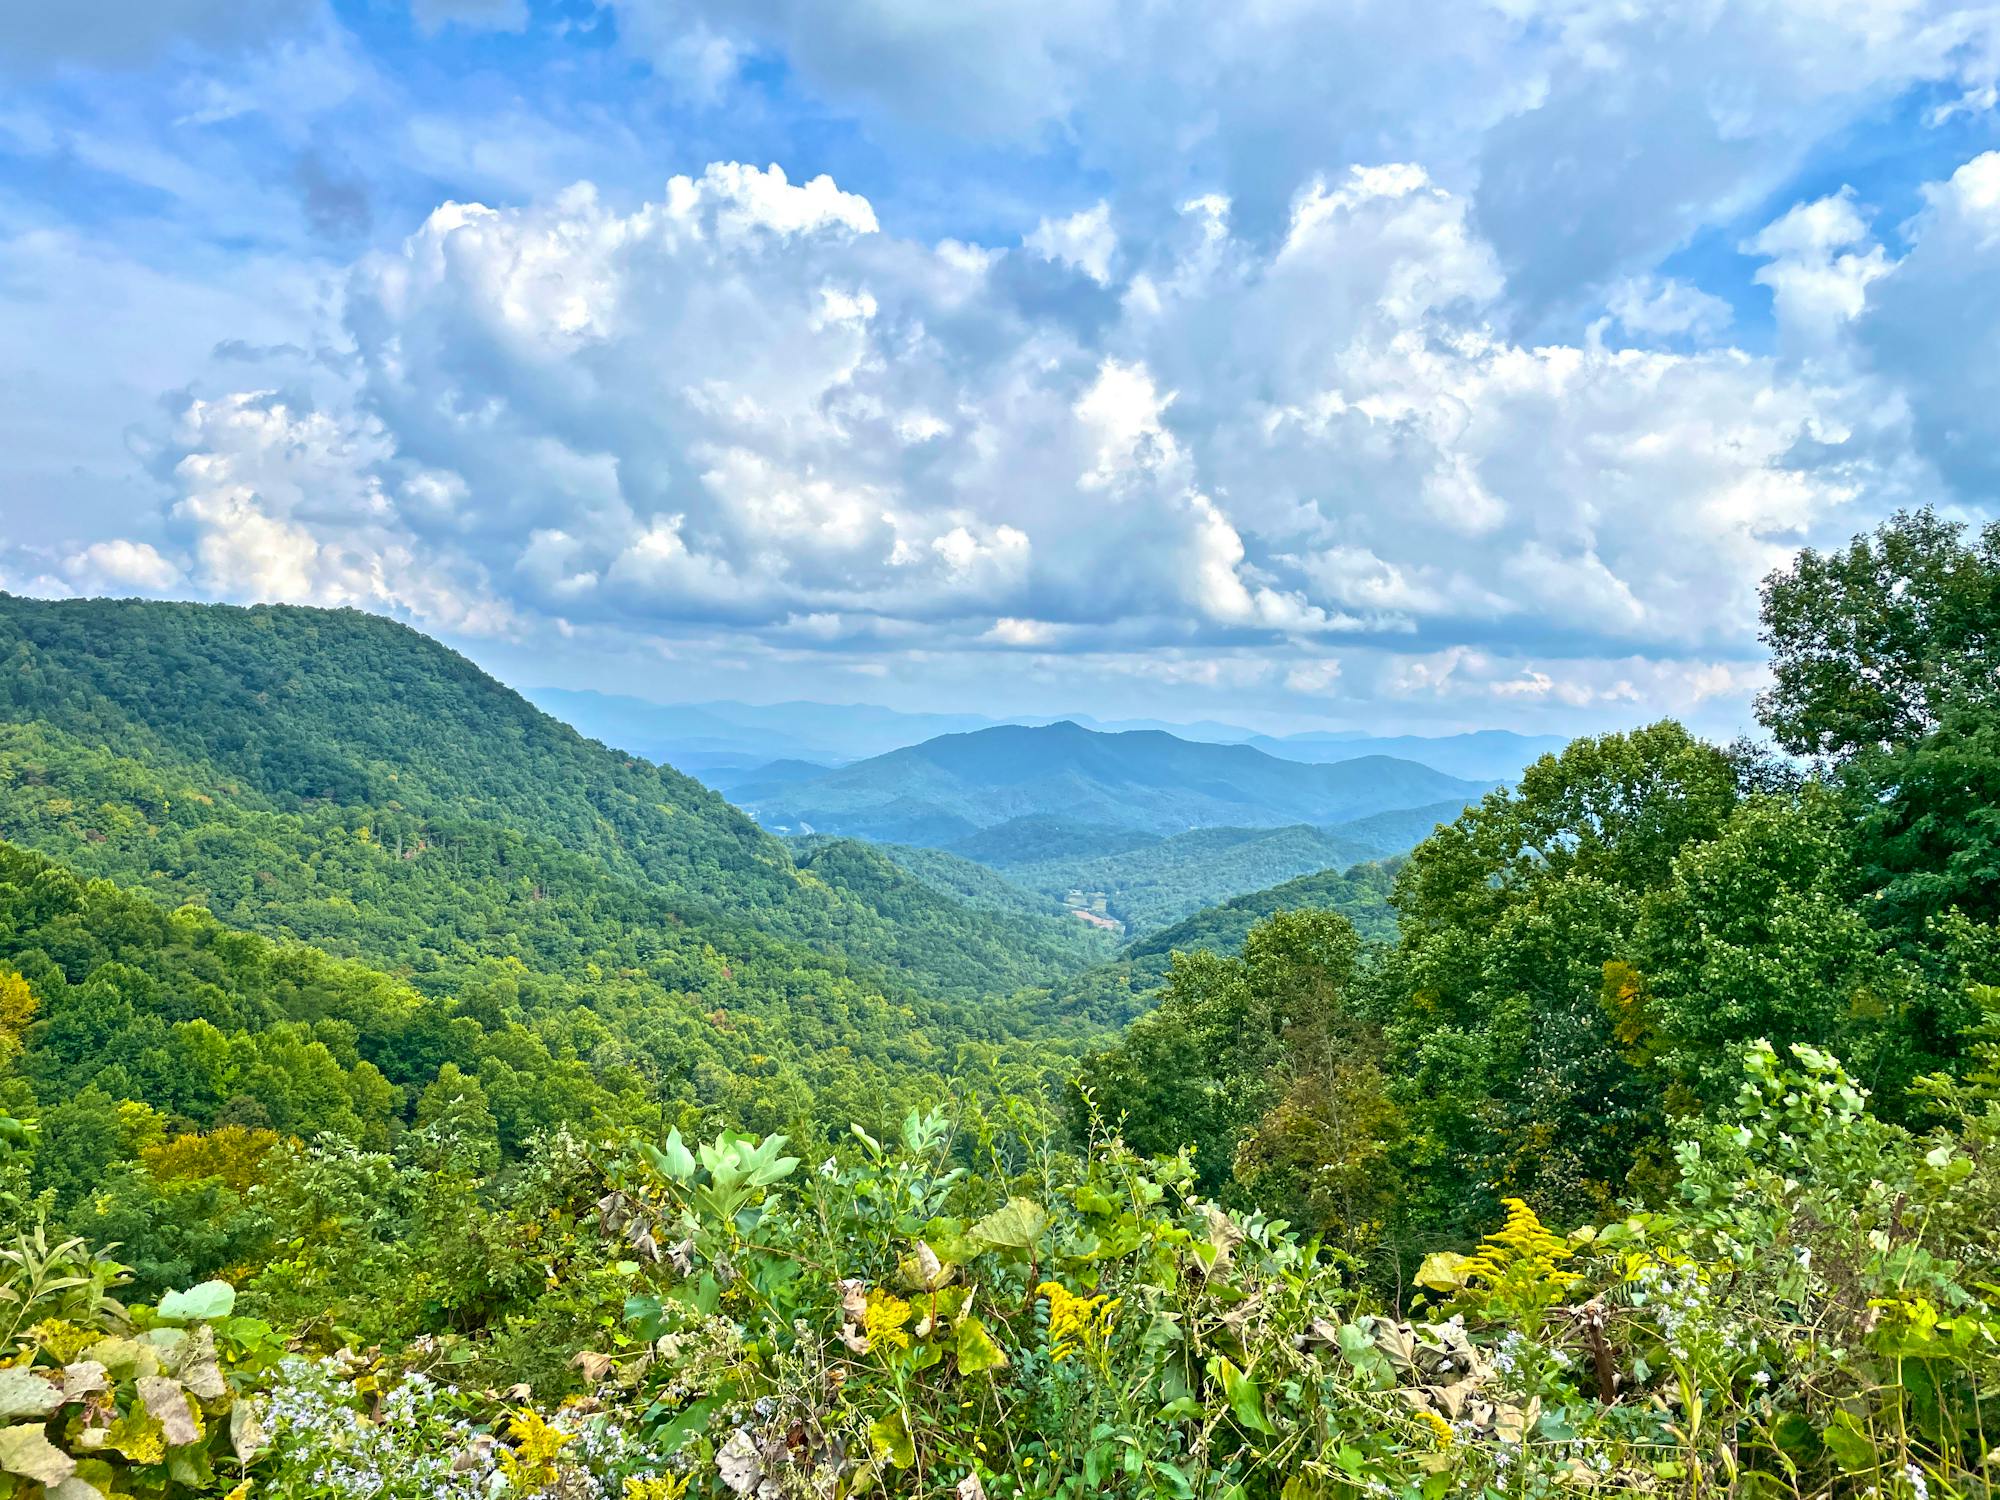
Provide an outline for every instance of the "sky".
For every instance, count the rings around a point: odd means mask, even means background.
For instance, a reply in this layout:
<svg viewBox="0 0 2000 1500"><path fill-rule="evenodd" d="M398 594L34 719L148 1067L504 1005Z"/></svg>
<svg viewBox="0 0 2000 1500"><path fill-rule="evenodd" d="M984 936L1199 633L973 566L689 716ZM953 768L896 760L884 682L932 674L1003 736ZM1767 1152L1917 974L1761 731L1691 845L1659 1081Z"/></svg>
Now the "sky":
<svg viewBox="0 0 2000 1500"><path fill-rule="evenodd" d="M666 701L807 699L987 713L1216 718L1279 730L1591 732L1673 715L1718 736L1747 728L1762 672L1756 588L1769 571L1919 504L1972 523L1993 516L2000 461L2000 7L1907 0L953 0L72 0L0 8L0 589L51 597L98 594L352 606L408 620L518 684L605 688Z"/></svg>

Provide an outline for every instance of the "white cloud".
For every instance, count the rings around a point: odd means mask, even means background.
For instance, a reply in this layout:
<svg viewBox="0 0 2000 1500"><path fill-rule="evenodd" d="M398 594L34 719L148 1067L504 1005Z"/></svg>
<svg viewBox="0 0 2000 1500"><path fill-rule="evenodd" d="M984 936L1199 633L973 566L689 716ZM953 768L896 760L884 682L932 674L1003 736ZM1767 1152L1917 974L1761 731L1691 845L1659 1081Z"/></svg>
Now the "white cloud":
<svg viewBox="0 0 2000 1500"><path fill-rule="evenodd" d="M619 208L584 186L520 207L444 204L398 250L363 258L343 289L354 382L340 398L243 391L190 401L179 432L170 528L197 586L223 597L286 597L391 609L443 628L622 640L939 665L997 652L1024 674L1060 658L1101 672L1358 704L1381 697L1443 711L1603 715L1742 695L1754 646L1755 582L1800 544L1850 531L1910 493L1909 421L1878 375L1833 355L1888 291L1984 264L1985 167L1936 188L1906 261L1872 273L1835 319L1789 282L1786 327L1818 329L1811 348L1755 355L1721 345L1722 317L1685 282L1631 282L1616 315L1630 331L1688 338L1692 351L1512 341L1495 322L1509 283L1464 198L1410 164L1359 167L1306 182L1275 242L1234 232L1226 204L1190 207L1166 238L1117 250L1131 294L1084 317L1019 270L1044 252L923 243L882 231L871 204L829 182L727 163L672 180L661 200ZM1754 243L1786 275L1877 253L1851 200L1839 195L1783 217Z"/></svg>
<svg viewBox="0 0 2000 1500"><path fill-rule="evenodd" d="M1089 169L1114 178L1128 203L1177 202L1190 182L1233 197L1245 224L1272 225L1299 182L1348 160L1414 159L1477 200L1479 222L1524 305L1572 304L1590 288L1644 272L1697 228L1740 211L1778 189L1813 147L1915 87L1947 90L1966 108L1984 108L2000 61L2000 12L1951 0L1835 5L1815 0L1692 6L1676 0L1523 0L1474 7L1443 0L1313 0L1225 8L1183 0L977 0L949 6L894 0L830 7L811 0L774 0L750 8L720 0L609 0L624 31L674 80L688 65L663 37L724 38L731 69L774 58L818 96L919 148L935 136L1019 146L1057 139Z"/></svg>
<svg viewBox="0 0 2000 1500"><path fill-rule="evenodd" d="M64 575L82 591L107 594L126 588L152 593L162 593L174 587L182 578L181 568L161 555L152 544L124 539L113 539L90 544L66 560Z"/></svg>
<svg viewBox="0 0 2000 1500"><path fill-rule="evenodd" d="M1063 264L1082 273L1102 287L1111 281L1111 262L1118 249L1117 235L1111 224L1109 203L1101 201L1093 207L1058 220L1042 219L1036 229L1025 238L1024 244L1046 260Z"/></svg>
<svg viewBox="0 0 2000 1500"><path fill-rule="evenodd" d="M1686 337L1702 344L1716 340L1726 332L1734 316L1728 302L1675 278L1647 275L1629 278L1614 287L1607 299L1608 310L1628 333L1638 336Z"/></svg>
<svg viewBox="0 0 2000 1500"><path fill-rule="evenodd" d="M1743 245L1744 252L1769 258L1754 279L1772 289L1777 319L1784 330L1821 346L1831 341L1865 306L1867 286L1890 269L1884 248L1872 242L1868 225L1851 190L1797 205Z"/></svg>
<svg viewBox="0 0 2000 1500"><path fill-rule="evenodd" d="M2000 485L2000 440L1995 415L2000 409L2000 366L1993 353L2000 336L2000 152L1989 151L1959 166L1948 179L1924 187L1925 207L1904 230L1912 245L1904 258L1866 287L1866 307L1857 320L1859 342L1875 368L1909 409L1918 450L1965 500L1988 507Z"/></svg>

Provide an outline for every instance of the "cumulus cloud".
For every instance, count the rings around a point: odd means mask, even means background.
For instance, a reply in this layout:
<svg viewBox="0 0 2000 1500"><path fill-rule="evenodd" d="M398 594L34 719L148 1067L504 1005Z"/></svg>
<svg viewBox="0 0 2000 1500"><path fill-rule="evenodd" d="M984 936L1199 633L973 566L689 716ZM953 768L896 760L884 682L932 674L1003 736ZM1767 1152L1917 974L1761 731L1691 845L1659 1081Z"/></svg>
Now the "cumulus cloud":
<svg viewBox="0 0 2000 1500"><path fill-rule="evenodd" d="M1644 339L1650 337L1685 338L1701 344L1719 340L1733 320L1733 312L1727 301L1676 278L1645 275L1626 279L1613 288L1607 299L1607 310L1628 334Z"/></svg>
<svg viewBox="0 0 2000 1500"><path fill-rule="evenodd" d="M64 570L67 579L82 592L111 593L134 590L151 593L165 593L181 581L181 569L158 552L152 544L125 539L114 539L92 543L67 559Z"/></svg>
<svg viewBox="0 0 2000 1500"><path fill-rule="evenodd" d="M1754 280L1771 288L1777 320L1783 330L1817 344L1828 344L1864 307L1868 285L1890 269L1885 249L1872 241L1868 224L1850 188L1836 194L1797 205L1744 244L1744 252L1768 258Z"/></svg>
<svg viewBox="0 0 2000 1500"><path fill-rule="evenodd" d="M357 262L342 292L352 381L324 398L247 389L187 400L171 450L169 530L193 584L217 596L363 604L464 633L588 632L593 638L838 657L844 664L991 655L1026 673L1063 659L1086 671L1354 702L1383 697L1440 711L1599 712L1748 691L1734 662L1754 654L1754 581L1795 547L1882 505L1896 421L1870 377L1811 375L1781 354L1512 342L1494 324L1509 284L1466 199L1408 162L1360 166L1305 181L1274 240L1236 234L1221 200L1187 202L1172 233L1076 267L1117 295L1112 319L1074 319L1011 270L1052 252L915 241L884 230L871 204L831 181L727 162L672 180L658 200L617 207L584 184L521 207L445 203L400 246ZM1712 338L1721 323L1691 286L1638 289L1620 319ZM1787 219L1757 240L1772 265L1866 253L1847 227ZM1976 180L1937 193L1933 216L1976 212Z"/></svg>
<svg viewBox="0 0 2000 1500"><path fill-rule="evenodd" d="M1111 278L1111 261L1117 250L1117 237L1110 220L1110 205L1101 201L1093 207L1060 219L1044 218L1023 243L1046 260L1060 263L1082 273L1101 286L1109 285Z"/></svg>
<svg viewBox="0 0 2000 1500"><path fill-rule="evenodd" d="M1912 248L1895 266L1866 287L1866 305L1858 319L1859 340L1873 364L1910 408L1919 448L1963 501L1989 506L2000 485L2000 436L1995 433L1995 413L2000 411L2000 364L1993 355L2000 342L2000 152L1989 151L1961 165L1948 179L1926 186L1924 207L1907 229Z"/></svg>

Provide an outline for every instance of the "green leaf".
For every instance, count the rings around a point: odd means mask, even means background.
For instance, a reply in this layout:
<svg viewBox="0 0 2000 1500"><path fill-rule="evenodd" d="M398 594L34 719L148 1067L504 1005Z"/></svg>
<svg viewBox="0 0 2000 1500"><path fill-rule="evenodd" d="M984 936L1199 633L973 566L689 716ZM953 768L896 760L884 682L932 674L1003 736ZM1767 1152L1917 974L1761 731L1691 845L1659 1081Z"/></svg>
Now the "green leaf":
<svg viewBox="0 0 2000 1500"><path fill-rule="evenodd" d="M898 1468L908 1468L915 1460L914 1442L900 1409L870 1424L869 1433L872 1448L878 1457L885 1457Z"/></svg>
<svg viewBox="0 0 2000 1500"><path fill-rule="evenodd" d="M234 1288L226 1281L210 1280L182 1291L170 1291L158 1302L157 1313L161 1318L174 1321L205 1321L229 1316L234 1307L236 1295Z"/></svg>
<svg viewBox="0 0 2000 1500"><path fill-rule="evenodd" d="M655 1148L649 1143L641 1143L641 1152L660 1174L676 1181L687 1182L693 1177L696 1164L677 1127L670 1132L663 1148Z"/></svg>
<svg viewBox="0 0 2000 1500"><path fill-rule="evenodd" d="M1048 1214L1040 1204L1023 1197L1014 1197L998 1210L982 1219L970 1229L970 1238L991 1248L1016 1250L1025 1253L1032 1251L1048 1223Z"/></svg>
<svg viewBox="0 0 2000 1500"><path fill-rule="evenodd" d="M671 1455L690 1439L705 1429L711 1414L723 1402L720 1396L702 1398L692 1403L657 1430L652 1441L652 1446L663 1455Z"/></svg>
<svg viewBox="0 0 2000 1500"><path fill-rule="evenodd" d="M1081 1211L1090 1214L1112 1214L1118 1210L1118 1203L1102 1191L1087 1183L1077 1186L1074 1195L1075 1206Z"/></svg>
<svg viewBox="0 0 2000 1500"><path fill-rule="evenodd" d="M1220 1382L1231 1410L1240 1424L1249 1429L1267 1435L1275 1435L1276 1429L1265 1414L1261 1389L1255 1379L1237 1367L1225 1356L1216 1356L1208 1362L1209 1373Z"/></svg>
<svg viewBox="0 0 2000 1500"><path fill-rule="evenodd" d="M1854 1417L1845 1411L1838 1411L1821 1434L1824 1444L1844 1470L1851 1473L1859 1473L1875 1468L1879 1462L1875 1445L1859 1428Z"/></svg>
<svg viewBox="0 0 2000 1500"><path fill-rule="evenodd" d="M993 1339L982 1321L976 1316L961 1317L956 1326L956 1353L959 1370L963 1375L1003 1367L1008 1363L1006 1354Z"/></svg>
<svg viewBox="0 0 2000 1500"><path fill-rule="evenodd" d="M1448 1293L1460 1290L1464 1285L1464 1268L1472 1258L1463 1254L1447 1251L1439 1251L1426 1255L1415 1276L1416 1284L1431 1290Z"/></svg>
<svg viewBox="0 0 2000 1500"><path fill-rule="evenodd" d="M0 1469L52 1488L61 1485L75 1473L76 1465L72 1458L49 1442L43 1427L38 1424L21 1424L0 1429Z"/></svg>

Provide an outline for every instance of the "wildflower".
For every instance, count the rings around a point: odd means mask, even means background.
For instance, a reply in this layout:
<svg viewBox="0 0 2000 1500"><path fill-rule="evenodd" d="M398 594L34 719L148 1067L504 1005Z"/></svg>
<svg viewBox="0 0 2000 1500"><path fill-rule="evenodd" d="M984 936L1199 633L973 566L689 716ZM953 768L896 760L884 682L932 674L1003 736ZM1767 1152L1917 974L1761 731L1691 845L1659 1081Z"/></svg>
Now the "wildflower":
<svg viewBox="0 0 2000 1500"><path fill-rule="evenodd" d="M1928 1490L1926 1478L1918 1465L1913 1462L1906 1464L1906 1477L1910 1485L1915 1500L1928 1500Z"/></svg>
<svg viewBox="0 0 2000 1500"><path fill-rule="evenodd" d="M1120 1302L1103 1294L1091 1297L1079 1297L1057 1282L1047 1281L1037 1286L1037 1292L1049 1298L1050 1306L1049 1345L1052 1358L1060 1362L1079 1348L1103 1344Z"/></svg>
<svg viewBox="0 0 2000 1500"><path fill-rule="evenodd" d="M1547 1229L1523 1199L1511 1197L1502 1200L1507 1216L1502 1228L1484 1237L1478 1251L1462 1266L1460 1274L1466 1282L1478 1277L1493 1287L1510 1277L1524 1278L1528 1285L1546 1285L1558 1291L1577 1280L1577 1276L1558 1267L1574 1253L1565 1240Z"/></svg>
<svg viewBox="0 0 2000 1500"><path fill-rule="evenodd" d="M868 1290L863 1317L863 1332L871 1347L910 1347L910 1337L905 1328L912 1314L911 1304L878 1287Z"/></svg>
<svg viewBox="0 0 2000 1500"><path fill-rule="evenodd" d="M1455 1440L1454 1430L1450 1423L1428 1408L1423 1408L1417 1412L1418 1419L1432 1431L1438 1447L1442 1448L1450 1446Z"/></svg>

